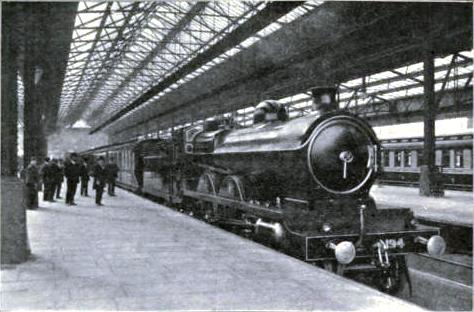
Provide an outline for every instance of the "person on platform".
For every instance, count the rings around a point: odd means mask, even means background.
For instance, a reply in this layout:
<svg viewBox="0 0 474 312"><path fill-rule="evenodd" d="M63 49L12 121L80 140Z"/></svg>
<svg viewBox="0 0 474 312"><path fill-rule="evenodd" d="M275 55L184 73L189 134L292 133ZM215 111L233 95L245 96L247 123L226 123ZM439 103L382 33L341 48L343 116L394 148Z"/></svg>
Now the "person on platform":
<svg viewBox="0 0 474 312"><path fill-rule="evenodd" d="M65 165L64 173L67 181L66 204L69 205L76 205L74 198L79 180L81 172L81 167L79 163L78 155L75 153L71 153L70 158L66 160Z"/></svg>
<svg viewBox="0 0 474 312"><path fill-rule="evenodd" d="M84 159L82 159L81 170L81 195L87 197L88 197L88 191L89 173L89 166L86 160Z"/></svg>
<svg viewBox="0 0 474 312"><path fill-rule="evenodd" d="M101 155L97 160L97 164L94 166L93 175L94 178L93 183L93 187L96 192L95 201L96 205L101 206L103 206L102 202L102 196L106 182L107 176L106 168L104 159Z"/></svg>
<svg viewBox="0 0 474 312"><path fill-rule="evenodd" d="M43 170L44 166L45 168L47 156L46 158L45 158L41 161L38 157L37 162L37 166L39 174L39 178L38 189L37 187L38 192L44 192L43 172Z"/></svg>
<svg viewBox="0 0 474 312"><path fill-rule="evenodd" d="M51 161L49 157L46 157L42 166L40 170L40 175L44 186L43 189L43 200L45 201L54 202L54 184L55 180L54 173L54 169L52 165Z"/></svg>
<svg viewBox="0 0 474 312"><path fill-rule="evenodd" d="M61 199L62 197L60 196L62 184L64 180L64 167L62 159L58 159L58 160L53 159L53 163L55 160L57 167L56 166L55 179L55 187L53 195L56 194L56 197L57 199Z"/></svg>
<svg viewBox="0 0 474 312"><path fill-rule="evenodd" d="M37 162L35 159L31 159L29 166L24 170L24 180L26 187L25 191L26 191L25 197L26 209L38 209L38 186L40 182L40 177L39 170L37 166Z"/></svg>
<svg viewBox="0 0 474 312"><path fill-rule="evenodd" d="M119 168L114 159L112 157L109 162L107 164L105 170L106 168L106 179L108 186L108 195L113 196L115 196L115 186L116 180L118 176Z"/></svg>
<svg viewBox="0 0 474 312"><path fill-rule="evenodd" d="M50 163L50 166L48 172L48 179L49 189L48 193L49 201L54 202L55 202L54 198L55 196L57 184L57 179L58 171L60 170L57 159L53 158Z"/></svg>

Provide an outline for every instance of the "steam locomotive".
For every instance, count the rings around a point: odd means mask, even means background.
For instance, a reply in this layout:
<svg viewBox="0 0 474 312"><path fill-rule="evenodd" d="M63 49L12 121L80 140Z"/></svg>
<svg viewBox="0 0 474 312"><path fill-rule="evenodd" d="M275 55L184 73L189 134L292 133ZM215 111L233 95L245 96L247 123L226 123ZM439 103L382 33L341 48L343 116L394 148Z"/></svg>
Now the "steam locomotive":
<svg viewBox="0 0 474 312"><path fill-rule="evenodd" d="M271 238L275 246L295 256L339 274L361 273L371 277L379 288L387 292L396 292L410 282L405 261L406 254L412 252L427 252L436 255L443 254L446 245L437 228L418 225L409 209L378 209L368 192L380 170L380 145L373 130L364 120L346 112L337 111L336 88L312 88L315 111L307 116L289 120L284 108L275 101L266 101L255 107L253 127L237 129L225 120L214 120L176 132L170 139L152 139L107 146L84 152L83 154L114 158L121 168L118 182L124 187L160 198L184 211L212 223L240 228L258 237Z"/></svg>

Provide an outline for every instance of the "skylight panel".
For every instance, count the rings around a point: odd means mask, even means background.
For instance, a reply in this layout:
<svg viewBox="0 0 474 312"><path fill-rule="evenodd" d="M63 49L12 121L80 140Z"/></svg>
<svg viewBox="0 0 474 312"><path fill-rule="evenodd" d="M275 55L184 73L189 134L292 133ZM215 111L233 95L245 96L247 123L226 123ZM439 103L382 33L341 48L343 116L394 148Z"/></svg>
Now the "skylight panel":
<svg viewBox="0 0 474 312"><path fill-rule="evenodd" d="M472 73L474 69L472 65L472 64L465 66L461 66L457 67L457 70L459 75Z"/></svg>
<svg viewBox="0 0 474 312"><path fill-rule="evenodd" d="M74 39L87 40L94 40L97 32L97 30L81 29L80 28L76 30L77 34L77 37Z"/></svg>
<svg viewBox="0 0 474 312"><path fill-rule="evenodd" d="M414 64L407 66L406 71L408 73L414 72L418 71L423 70L423 63L417 63L415 64ZM404 69L406 68L401 68Z"/></svg>
<svg viewBox="0 0 474 312"><path fill-rule="evenodd" d="M461 54L459 55L470 58L472 59L473 57L473 51L463 51L458 53Z"/></svg>
<svg viewBox="0 0 474 312"><path fill-rule="evenodd" d="M368 80L369 82L376 81L384 79L391 78L398 76L396 73L389 71L385 71L380 73L374 74L368 77Z"/></svg>
<svg viewBox="0 0 474 312"><path fill-rule="evenodd" d="M362 78L356 78L358 79L354 79L349 81L344 82L344 86L345 85L349 87L358 86L356 85L361 85L362 83Z"/></svg>
<svg viewBox="0 0 474 312"><path fill-rule="evenodd" d="M408 88L406 92L407 96L410 96L423 94L423 86L418 87L409 89ZM440 86L440 84L438 88L437 88L435 84L435 90L438 91Z"/></svg>
<svg viewBox="0 0 474 312"><path fill-rule="evenodd" d="M435 64L435 66L446 65L451 63L452 61L453 56L451 55L448 56L443 58L436 58L434 62Z"/></svg>
<svg viewBox="0 0 474 312"><path fill-rule="evenodd" d="M89 27L98 27L100 24L100 20L102 19L103 15L103 13L89 12L85 12L78 15L78 16L84 25L86 25Z"/></svg>

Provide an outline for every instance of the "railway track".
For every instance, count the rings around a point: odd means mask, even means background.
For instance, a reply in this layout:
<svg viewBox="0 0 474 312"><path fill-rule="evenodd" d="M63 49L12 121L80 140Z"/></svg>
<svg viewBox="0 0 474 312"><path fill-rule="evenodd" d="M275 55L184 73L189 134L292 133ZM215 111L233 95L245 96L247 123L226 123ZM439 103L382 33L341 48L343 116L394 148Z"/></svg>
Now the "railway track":
<svg viewBox="0 0 474 312"><path fill-rule="evenodd" d="M431 310L444 311L472 311L473 306L472 269L472 256L456 254L448 254L441 257L434 257L424 254L410 254L407 259L412 286L412 293L411 297L406 289L399 297Z"/></svg>

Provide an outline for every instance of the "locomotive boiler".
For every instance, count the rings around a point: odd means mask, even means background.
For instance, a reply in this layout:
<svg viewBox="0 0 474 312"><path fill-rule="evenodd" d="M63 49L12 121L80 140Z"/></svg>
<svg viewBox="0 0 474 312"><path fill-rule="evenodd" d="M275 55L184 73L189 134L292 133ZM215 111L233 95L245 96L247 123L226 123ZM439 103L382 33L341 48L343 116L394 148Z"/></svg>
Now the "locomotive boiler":
<svg viewBox="0 0 474 312"><path fill-rule="evenodd" d="M383 209L376 207L374 200L369 196L369 190L380 172L380 145L371 127L363 119L338 109L335 98L336 88L313 88L314 111L306 116L289 120L285 108L276 101L264 101L255 108L253 126L238 129L226 120L211 120L203 124L187 128L167 140L158 139L148 140L134 144L133 149L134 171L137 186L141 191L160 198L195 216L212 223L239 229L258 238L271 238L272 245L303 260L340 274L360 274L371 277L371 282L386 292L397 291L409 281L404 255L411 252L443 253L446 245L437 228L417 225L410 209Z"/></svg>

